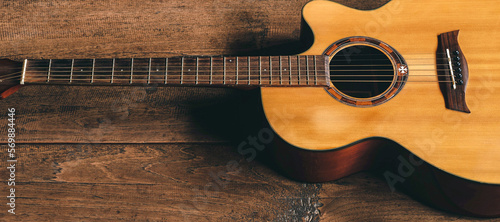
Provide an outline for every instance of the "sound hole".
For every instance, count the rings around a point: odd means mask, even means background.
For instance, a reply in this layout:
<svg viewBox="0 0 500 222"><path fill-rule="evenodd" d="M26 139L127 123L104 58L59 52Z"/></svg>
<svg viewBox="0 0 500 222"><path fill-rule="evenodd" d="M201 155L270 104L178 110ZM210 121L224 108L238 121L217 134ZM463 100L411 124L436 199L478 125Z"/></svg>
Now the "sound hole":
<svg viewBox="0 0 500 222"><path fill-rule="evenodd" d="M356 98L369 98L374 97L383 93L390 87L394 78L394 70L391 60L382 52L378 49L373 47L361 45L354 45L341 50L335 54L330 63L330 77L335 88L346 95Z"/></svg>

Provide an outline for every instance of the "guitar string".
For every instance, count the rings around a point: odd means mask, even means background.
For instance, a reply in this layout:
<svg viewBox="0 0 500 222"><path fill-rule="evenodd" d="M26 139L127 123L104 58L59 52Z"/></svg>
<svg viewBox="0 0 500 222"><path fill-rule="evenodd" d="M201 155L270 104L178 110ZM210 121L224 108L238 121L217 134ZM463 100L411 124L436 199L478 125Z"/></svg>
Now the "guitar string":
<svg viewBox="0 0 500 222"><path fill-rule="evenodd" d="M213 80L211 84L209 80L203 81L199 80L197 84L195 80L183 80L181 83L180 78L176 80L169 80L167 84L186 84L200 85L205 84L214 85L228 85L228 83L224 84L223 79L217 80ZM258 79L250 80L250 84L254 85L300 85L301 83L306 82L306 80L298 81L299 80L292 81L292 84L288 81L285 83L279 83L280 80L276 79L271 81L263 79L260 84ZM129 81L119 82L115 80L112 84L108 81L101 81L99 82L94 79L94 83L89 83L87 79L87 82L77 82L73 81L74 84L105 84L118 85L116 84L125 85L142 84L147 83L146 81L140 82L136 82L130 83ZM338 83L392 83L393 81L352 81L346 80L344 81L332 81L333 84ZM451 81L394 81L395 83L399 83L401 82L406 83L410 82L411 83L454 83ZM164 81L160 80L156 81L151 80L149 84L164 84ZM238 85L247 85L249 84L247 80L240 80L240 84L239 82ZM44 83L48 83L46 82L26 82L33 84ZM63 82L53 82L51 83L58 84ZM319 85L317 84L311 83L307 85ZM234 84L237 81L232 80ZM267 81L269 84L263 84ZM320 86L323 82L319 84ZM269 82L274 82L270 83Z"/></svg>
<svg viewBox="0 0 500 222"><path fill-rule="evenodd" d="M65 66L57 67L52 66L50 72L69 72L72 70L67 70L73 68L73 71L89 72L93 69L112 69L112 66L104 66L100 67L86 66L77 67ZM388 64L386 65L329 65L330 68L341 67L393 67L393 65ZM29 72L47 72L49 71L47 66L31 66L28 68L35 69L47 69L45 70L32 70ZM238 70L246 70L251 69L258 71L262 66L257 65L253 66L242 66L238 67ZM207 68L206 72L210 68L224 68L224 66L194 66L188 66L184 65L184 68L191 68L195 69L196 67L201 68ZM432 63L430 64L413 64L410 66L449 66L449 64L447 63L440 64ZM115 66L114 71L124 69L122 70L126 72L130 71L131 66ZM290 69L296 71L299 69L292 69L295 67L299 66L299 64L295 64L287 70L285 66L284 71L290 71ZM169 65L169 68L180 68L183 66L177 65ZM430 71L434 71L434 69L430 70L426 69L412 69L412 71L417 71L421 70ZM148 72L145 70L149 69L149 66L145 64L143 69L146 69L142 72ZM9 70L19 70L19 68L3 68ZM98 70L96 71L104 72L109 70ZM164 71L166 70L160 69L157 71ZM140 69L134 69L134 71L138 71ZM135 66L141 66L134 63ZM301 63L300 65L307 66ZM305 70L301 68L300 71ZM64 68L65 70L59 71ZM81 70L83 69L89 69L87 70ZM166 66L164 65L158 65L161 66ZM314 70L315 69L309 69Z"/></svg>
<svg viewBox="0 0 500 222"><path fill-rule="evenodd" d="M343 67L348 66L346 67L353 66L373 66L375 67L380 66L385 66L390 67L394 65L390 64L382 64L376 65L366 64L351 64L347 65L339 64L329 64L330 67L334 67L338 66ZM73 69L89 69L93 68L104 69L110 69L114 67L110 66L74 66ZM439 63L431 62L427 64L411 64L411 66L426 65L449 65L447 61L444 63ZM56 66L52 65L51 69L68 69L72 66ZM31 68L49 69L47 64L42 66L28 66ZM149 68L149 64L142 64L134 63L134 66L142 66L146 69ZM199 65L198 67L225 67L221 65L212 65L214 66L206 65ZM126 68L130 69L132 67L129 65L127 66L115 66L115 69L122 68ZM252 68L256 68L261 67L256 63L249 66ZM171 66L169 62L169 67L181 67L180 63L179 65L172 65ZM184 65L184 67L196 67L194 63L193 65ZM292 68L297 67L299 63L291 63L293 64ZM238 67L244 68L248 68L248 65ZM19 68L3 68L6 69L21 69ZM306 66L305 61L300 64ZM158 66L165 66L165 64L155 65ZM358 60L349 60L352 61L360 61ZM283 60L282 63L286 63ZM230 67L236 67L234 65ZM270 65L265 65L264 67ZM309 66L314 66L313 64ZM225 66L228 67L228 65Z"/></svg>
<svg viewBox="0 0 500 222"><path fill-rule="evenodd" d="M107 72L114 67L51 67L50 73L61 72L69 72L73 71L80 72L91 72L92 69L98 72ZM223 66L176 66L169 65L169 68L178 68L183 67L186 69L207 68L207 73L209 68L219 68L223 69L225 67ZM118 72L131 72L131 66L115 66L114 70ZM330 69L330 71L395 71L392 69L390 70L376 69L346 70ZM373 65L330 65L329 68L344 67L373 67ZM261 70L261 66L240 66L237 70L246 70L254 68L253 71L257 71ZM43 70L28 70L31 72L49 72L48 67L38 67L30 66L29 69L45 69ZM421 69L415 68L410 71L438 71L449 70L449 68L441 69ZM134 69L134 72L149 72L149 66L144 68L144 70ZM293 69L293 66L292 69L288 68L284 68L283 71L299 71L299 69ZM449 64L429 64L429 65L444 66L449 66ZM391 65L378 65L377 67L394 67ZM429 66L426 64L415 64L411 66ZM165 69L156 69L156 72L165 71ZM171 69L167 71L181 71L180 70ZM306 71L307 69L300 68L300 71ZM323 70L321 69L308 69L313 71L316 70ZM95 70L96 69L109 69L107 70ZM268 71L265 68L264 71ZM65 69L67 70L60 70Z"/></svg>
<svg viewBox="0 0 500 222"><path fill-rule="evenodd" d="M330 72L393 72L393 69L357 69L355 70L331 69ZM444 69L411 69L410 72L423 72L444 71L450 71L449 67ZM303 70L307 76L307 70L299 69L283 69L283 71L290 72L298 73ZM157 69L159 71L144 71L134 70L135 73L158 72L162 73L167 72L167 70ZM47 73L48 75L49 70L45 71L46 70L30 70L29 73ZM74 70L73 68L73 72L80 73L91 73L93 70ZM55 70L50 70L50 73L65 73L72 72L72 70L61 71ZM115 68L115 72L129 73L132 70L127 70L119 69ZM8 77L14 75L20 74L23 72L21 71L16 72L4 75L3 77ZM112 70L95 70L98 68L94 68L94 73L95 72L100 73L110 72ZM309 72L322 71L326 70L320 69L310 69ZM182 70L170 70L170 72L179 72ZM242 67L242 70L248 70L248 67ZM212 72L223 71L221 70L212 70ZM207 74L208 70L202 71L200 71ZM185 71L186 74L192 71ZM253 70L256 72L261 70ZM189 67L185 67L189 69ZM195 68L197 67L192 67ZM268 70L263 70L266 71ZM274 70L277 71L279 70ZM371 75L374 76L376 75Z"/></svg>
<svg viewBox="0 0 500 222"><path fill-rule="evenodd" d="M276 75L275 76L271 75L245 75L245 77L254 77L255 79L261 77L268 78L270 81L274 78L284 78L292 81L297 80L301 80L299 75L290 75L295 78L289 78L288 79L289 75L280 76ZM352 80L334 79L330 79L331 81L336 82L393 82L393 80ZM68 81L71 75L51 75L55 78L51 81ZM136 81L144 80L148 77L157 77L159 78L154 80L164 80L165 75L151 75L136 75L144 78L136 79ZM78 77L90 77L87 75L73 75L73 81L88 81L93 80L88 78L75 78ZM111 79L109 75L94 75L93 79L97 81L102 80L109 80ZM46 80L48 76L29 76L29 80ZM188 80L190 80L186 78L190 76L181 75L170 75L171 81L178 80L183 76ZM408 80L403 82L453 82L451 81L444 81L440 80L436 81ZM116 81L123 80L129 80L130 75L113 75L116 77L126 77L124 78L115 78ZM210 76L215 77L219 77L221 78L225 75L202 75L198 77L205 77L209 78ZM335 77L349 77L353 78L358 76L346 75L341 76L332 76ZM377 77L394 77L394 75L380 75ZM315 75L319 78L323 77L327 77L327 75ZM234 78L242 81L246 81L246 79L241 78ZM407 78L414 77L419 77L419 75L415 76L410 76ZM301 76L305 79L307 76ZM448 76L446 75L437 75L440 76ZM374 77L368 75L366 77ZM434 75L428 75L433 77ZM104 78L98 78L100 77L106 77ZM196 76L191 76L193 78ZM398 80L394 82L399 82Z"/></svg>
<svg viewBox="0 0 500 222"><path fill-rule="evenodd" d="M418 81L412 80L402 81L398 80L394 81L390 80L331 80L333 83L337 82L360 83L383 83L402 82L406 82L429 83L451 83L454 81ZM115 84L119 83L121 84L125 83L127 84L131 84L129 79L114 79L114 82L112 83L109 82L110 79L93 79L95 83L102 83ZM183 79L182 84L196 84L196 79ZM151 79L149 83L164 83L164 79L155 79ZM92 84L88 81L91 81L91 79L73 79L73 83L80 81L86 81L85 83ZM174 83L181 83L180 77L175 79L169 79L170 82L175 81ZM55 81L63 81L66 83L70 80L64 79L59 79L57 80L52 80L52 83L59 83ZM280 81L277 79L262 79L262 82ZM290 80L299 83L302 81L307 81L304 79L294 79ZM209 79L205 80L199 79L198 82L202 84L205 82L209 83ZM223 80L222 78L220 79L214 79L213 82L220 81L222 84ZM251 79L250 82L254 81L255 82L259 82L259 79ZM249 83L247 79L243 80L238 81ZM46 82L28 82L29 83L48 83ZM145 81L148 79L139 79L137 81ZM289 84L277 84L280 85L291 85ZM103 82L98 82L99 80L103 80ZM45 78L39 80L47 80ZM236 79L232 79L232 81L236 81ZM135 82L138 83L145 83L143 82ZM118 82L122 80L125 82ZM158 80L158 82L155 82L155 80Z"/></svg>
<svg viewBox="0 0 500 222"><path fill-rule="evenodd" d="M346 65L339 65L333 64L335 65L329 65L329 67L394 67L390 64L382 65L364 65L360 64ZM112 66L95 66L97 67L89 66L79 66L81 67L74 66L72 70L85 69L112 69ZM206 66L202 65L197 66L193 64L194 65L184 65L184 68L194 67L207 68L207 69L211 67L216 68L224 68L224 66L218 65L213 66L207 65ZM438 63L440 64L433 63L428 64L412 64L409 66L448 66L448 63ZM244 69L253 68L258 70L260 66L258 65L253 65L249 66L239 66L238 69ZM71 69L71 66L62 66L58 67L53 65L50 70L57 69ZM114 66L115 70L120 69L125 69L130 70L132 66ZM29 66L29 68L40 69L47 69L48 71L48 66ZM170 65L169 63L169 68L172 67L179 68L183 66L179 65ZM149 64L143 64L143 69L149 69ZM134 67L140 66L142 65L134 63ZM300 65L306 67L305 63L301 63ZM7 69L21 69L19 68L4 68ZM298 66L298 64L294 64L293 68ZM166 66L163 64L161 65L155 65L158 66ZM314 66L313 64L309 66ZM235 68L235 66L230 66ZM228 67L226 64L226 68ZM134 69L134 71L136 70L138 69ZM284 67L287 68L289 67Z"/></svg>
<svg viewBox="0 0 500 222"><path fill-rule="evenodd" d="M395 82L415 82L428 83L432 83L439 82L437 83L446 82L451 83L454 81L447 81L437 80L439 81L409 80L404 81L396 80L397 81L389 80L335 80L330 79L330 81L335 82L364 83L373 83L384 82L388 83ZM72 79L72 82L84 81L87 83L92 80L96 83L100 81L106 81L100 83L110 83L110 78L101 79L97 78L92 79L88 78L81 79ZM271 77L273 76L267 76L270 78L265 78L266 76L262 77L262 81L279 81L276 79L280 76ZM42 80L45 84L46 77L32 77L26 82L29 82L29 80L33 81ZM181 75L177 75L175 77L171 77L168 81L180 81ZM195 83L197 80L184 78L183 83ZM53 79L51 83L56 83L59 81L68 82L70 79ZM303 79L296 78L287 80L291 81L306 81L304 77ZM159 78L157 79L151 79L152 83L156 80L162 83L164 82L164 78ZM116 83L121 80L126 80L127 83L131 83L127 77L126 79L114 79ZM222 79L222 75L218 75L221 79L219 80L214 79L214 81L222 81ZM255 78L250 80L250 82L255 81L261 81ZM247 79L240 79L238 81L247 82ZM142 81L140 80L146 81L145 77L144 79L136 79L136 81ZM199 82L203 82L203 79L199 79ZM18 77L11 79L20 79ZM319 77L327 77L325 76L316 76ZM39 82L30 82L33 83L41 83ZM233 81L237 81L234 78ZM1 81L6 80L5 78ZM206 81L209 82L208 78ZM286 83L282 85L287 85Z"/></svg>
<svg viewBox="0 0 500 222"><path fill-rule="evenodd" d="M337 77L352 77L356 78L361 77L394 77L394 75L385 74L373 75L345 75L335 74L334 72L346 73L349 72L355 72L360 73L369 71L370 70L330 70L330 75L328 75L332 78ZM138 77L157 76L164 77L165 75L163 71L151 72L153 74L136 74L141 72L134 72L134 76ZM49 76L54 77L65 77L70 78L71 76L76 77L86 76L90 76L90 70L87 74L53 74ZM203 72L200 74L195 74L195 72L187 72L182 74L188 76L217 76L223 75L221 74L208 74L208 72ZM432 77L449 76L449 74L431 74L427 75L421 74L414 74L412 75L407 75L410 77ZM288 74L280 75L286 78L288 76L294 77L307 76L307 73L301 74L296 72ZM103 77L110 77L110 74L102 74L102 72L95 72L94 76ZM27 77L39 77L48 78L48 75L40 74L36 74L34 75L30 75ZM9 77L20 77L19 73L8 75L2 79L6 79ZM250 74L251 75L246 74L241 76L252 77L267 76L258 74L254 75ZM117 74L113 76L124 77L130 77L130 74L125 74L123 75ZM318 75L312 74L313 76L322 77L326 77L327 75ZM416 72L429 71L436 71L434 70L419 70ZM369 72L377 71L385 71L383 70L371 70ZM391 72L394 70L384 70L387 72ZM166 75L169 76L177 76L174 74ZM314 70L310 70L309 73L316 71ZM445 70L437 70L440 71L448 71L447 69ZM56 72L59 73L68 73L66 72ZM269 76L273 76L273 74L268 74ZM176 75L181 76L181 73ZM120 73L119 71L114 73ZM122 73L126 73L128 72L120 72ZM206 73L205 75L202 74Z"/></svg>
<svg viewBox="0 0 500 222"><path fill-rule="evenodd" d="M349 59L337 60L340 61L372 61L383 60L387 61L387 58L383 59L376 59L371 58L367 59ZM408 58L407 61L414 60L430 60L434 61L430 64L427 65L434 65L435 63L436 58ZM299 60L291 59L295 65L299 63L302 64L307 60L312 60L310 59L303 60L301 59ZM208 60L210 57L199 57L200 61L201 61L205 58L207 63L210 61ZM247 63L247 59L244 59L244 57L239 57L242 58L242 63ZM446 58L437 58L437 60L449 60ZM40 60L30 60L33 62L40 62ZM68 67L52 67L55 68L70 68ZM74 67L77 68L92 68L90 67ZM92 59L81 59L84 60L92 61ZM150 63L141 63L144 65L148 65ZM252 61L254 62L249 62L252 63L257 63L257 61ZM286 55L284 60L288 60ZM448 65L448 63L445 63L441 65ZM103 68L112 68L110 67L100 67ZM142 64L139 62L137 63L133 63L136 64ZM295 56L290 57L294 59ZM176 61L172 60L171 61L175 63L175 62ZM193 64L194 62L195 61L193 57ZM47 66L48 65L43 66L46 68ZM280 61L276 61L274 62L278 62ZM294 62L297 61L298 63ZM180 61L177 62L180 63ZM221 58L223 57L218 57ZM16 68L11 68L14 69Z"/></svg>
<svg viewBox="0 0 500 222"><path fill-rule="evenodd" d="M345 79L329 79L330 81L335 82L350 82L354 83L361 82L427 82L431 83L432 82L452 82L454 81L438 80L408 80L404 81L396 80L397 81L391 80L373 80ZM83 78L79 79L74 77L71 82L88 82L93 80L95 82L110 81L112 78ZM26 79L25 82L37 83L38 82L47 82L47 77L31 77L33 78ZM53 79L49 81L53 83L62 82L69 82L69 77L64 79ZM281 80L292 81L306 81L305 78L284 78ZM269 76L260 78L264 81L276 80L279 78L278 76L274 77ZM180 81L181 77L180 76L176 76L168 79L170 81ZM122 80L130 82L130 78L114 78L114 82ZM3 78L0 82L8 80L20 80L20 77L4 79ZM156 79L152 78L151 81L157 81L164 82L164 78L158 78ZM238 79L238 81L244 82L248 82L248 78L243 79ZM135 79L135 81L146 81L146 78L142 78L140 79ZM252 77L251 81L259 81L259 78ZM189 79L184 76L184 82L189 81ZM199 78L199 82L204 81L203 78ZM207 76L207 81L209 81L209 77ZM236 78L232 79L232 80L236 81ZM221 78L222 82L222 76L218 76ZM213 81L216 81L215 77ZM317 77L320 78L320 76Z"/></svg>
<svg viewBox="0 0 500 222"><path fill-rule="evenodd" d="M329 72L389 72L393 72L395 69L358 69L354 70L350 69L342 70L344 69L330 69ZM85 70L81 69L79 70L75 70L76 68L72 70L65 70L61 71L55 70L50 70L50 73L66 73L70 72L85 73L89 73L93 70ZM292 71L297 73L304 70L306 74L309 70L309 72L320 71L327 71L323 69L293 69L283 69L282 71L292 72ZM449 67L444 69L412 69L409 71L450 71ZM160 72L164 73L168 70L156 69L156 71L146 71L134 70L134 72L141 73ZM29 70L28 73L49 73L49 70ZM132 71L128 69L126 70L118 68L120 67L115 67L115 72L127 73ZM99 68L93 67L94 72L104 73L105 72L109 72L112 70L94 70ZM6 76L20 74L23 72L18 70L18 72L10 73L3 76ZM250 67L242 67L241 71L242 70L248 70ZM190 67L183 67L188 69L189 71L186 71L186 73L191 72L195 72L189 70ZM169 70L172 72L179 72L182 70ZM261 71L263 70L254 70L254 72ZM206 71L201 72L208 72L208 70L204 70ZM223 71L221 70L214 70L217 71ZM197 67L193 67L194 70ZM264 71L268 71L265 68ZM278 71L277 69L273 71Z"/></svg>
<svg viewBox="0 0 500 222"><path fill-rule="evenodd" d="M279 74L274 75L244 75L244 78L248 77L253 78L251 77L258 78L258 77L281 78L290 79L289 77L298 79L301 77L306 78L307 74L300 75L296 74L278 75ZM342 77L358 78L363 77L395 77L395 75L334 75L312 75L320 78L329 76L332 81L336 80L331 78ZM50 76L55 79L52 81L58 80L62 80L72 78L70 77L77 78L74 80L92 80L90 79L79 79L76 77L89 77L89 75L59 75L55 74ZM151 74L137 75L136 73L135 77L141 77L145 78L150 77L158 77L163 79L166 76L163 74ZM450 76L448 75L408 75L408 78L413 77L437 77ZM34 79L46 79L49 77L46 75L31 75L27 78ZM180 74L170 74L169 77L172 78L185 76L186 77L190 77L190 75ZM21 77L20 75L10 76L11 77L1 78L0 80L18 79ZM212 75L197 75L200 77L205 77L209 78L210 76L215 77L220 77L225 75L220 74ZM101 79L100 77L110 78L110 75L104 75L94 74L94 78ZM129 79L130 75L121 75L117 74L113 77L123 77ZM195 75L191 75L191 77L195 78ZM361 80L351 80L354 81L363 81Z"/></svg>

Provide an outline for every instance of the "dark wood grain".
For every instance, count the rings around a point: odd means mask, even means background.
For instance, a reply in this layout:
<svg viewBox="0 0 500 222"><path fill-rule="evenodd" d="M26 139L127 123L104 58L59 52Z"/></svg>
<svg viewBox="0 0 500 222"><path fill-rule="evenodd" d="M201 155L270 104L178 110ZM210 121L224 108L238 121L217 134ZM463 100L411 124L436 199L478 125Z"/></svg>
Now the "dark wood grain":
<svg viewBox="0 0 500 222"><path fill-rule="evenodd" d="M440 88L443 94L446 108L457 111L467 113L471 112L467 106L465 97L466 93L466 87L468 82L469 74L467 61L459 45L458 39L459 29L451 32L443 33L438 36L438 44L436 60L438 65L441 69L438 73L438 78L440 81Z"/></svg>
<svg viewBox="0 0 500 222"><path fill-rule="evenodd" d="M28 86L0 102L2 113L0 132L2 142L6 141L7 108L15 106L19 164L16 189L18 214L14 216L7 213L6 204L2 203L0 218L6 221L136 220L141 221L371 221L445 220L464 221L472 219L442 212L426 206L399 192L392 193L385 182L369 174L362 173L333 182L317 184L303 183L286 178L267 162L263 152L256 159L249 162L249 155L241 155L237 150L237 146L258 133L261 128L256 92L231 89L124 87L110 88L106 87ZM300 10L307 0L238 1L203 1L199 0L177 1L85 1L26 0L1 2L0 56L18 60L29 59L164 57L188 55L253 55L266 53L273 55L299 50L303 47L299 41L301 24ZM383 5L386 1L343 1L337 1L358 8L368 9ZM7 171L0 170L1 181L0 192L7 193ZM0 166L5 169L6 145L0 148L2 159ZM228 170L228 163L238 163L239 170ZM209 192L202 190L206 185Z"/></svg>
<svg viewBox="0 0 500 222"><path fill-rule="evenodd" d="M16 179L17 210L15 218L2 209L1 217L23 221L42 220L58 221L77 220L169 220L203 221L262 220L271 220L280 219L284 221L298 220L302 217L315 215L306 209L316 204L317 198L310 199L319 192L319 185L300 185L293 181L288 180L256 161L248 162L227 145L165 144L127 145L73 144L63 145L23 145L18 147L19 155L17 168L20 173ZM2 171L2 178L7 178L6 172ZM291 203L301 201L303 206ZM5 168L6 164L3 160L0 165ZM6 146L2 146L2 152L6 152ZM2 182L2 189L7 186Z"/></svg>
<svg viewBox="0 0 500 222"><path fill-rule="evenodd" d="M19 84L20 80L20 75L18 74L13 76L11 73L18 73L23 70L22 69L22 63L6 59L0 59L0 99L3 99L9 96L15 92L20 88Z"/></svg>

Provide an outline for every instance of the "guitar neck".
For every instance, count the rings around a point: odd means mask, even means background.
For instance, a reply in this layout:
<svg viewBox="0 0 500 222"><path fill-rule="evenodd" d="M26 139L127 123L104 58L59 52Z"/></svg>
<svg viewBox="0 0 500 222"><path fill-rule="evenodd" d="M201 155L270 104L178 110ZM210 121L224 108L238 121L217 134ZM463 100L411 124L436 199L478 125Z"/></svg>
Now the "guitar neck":
<svg viewBox="0 0 500 222"><path fill-rule="evenodd" d="M330 82L329 75L329 62L327 56L304 56L262 56L240 57L211 57L207 56L195 57L190 56L166 58L90 59L73 59L25 60L23 66L21 84L60 84L83 85L153 85L192 86L196 85L207 86L328 86Z"/></svg>

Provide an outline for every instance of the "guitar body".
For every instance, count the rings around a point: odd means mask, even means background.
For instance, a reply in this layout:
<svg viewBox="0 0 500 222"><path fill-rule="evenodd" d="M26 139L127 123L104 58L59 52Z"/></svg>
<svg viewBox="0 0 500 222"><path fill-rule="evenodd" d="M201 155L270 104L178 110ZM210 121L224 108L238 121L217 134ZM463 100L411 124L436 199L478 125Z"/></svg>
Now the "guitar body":
<svg viewBox="0 0 500 222"><path fill-rule="evenodd" d="M408 73L408 78L401 90L391 98L380 104L369 106L349 105L338 100L323 88L275 87L265 87L261 89L264 112L270 125L282 140L277 156L278 161L291 176L306 181L324 181L333 180L384 163L395 167L383 174L390 186L396 185L437 206L451 211L478 216L500 216L500 53L500 7L496 1L488 0L476 1L394 0L374 11L361 11L328 1L319 0L308 3L303 10L304 21L310 26L314 36L314 43L303 55L328 54L333 42L350 37L370 37L384 42L399 52L406 62ZM471 113L446 108L438 76L438 71L449 63L437 64L438 35L460 29L458 40L461 50L468 63L468 77L466 84L465 101Z"/></svg>

